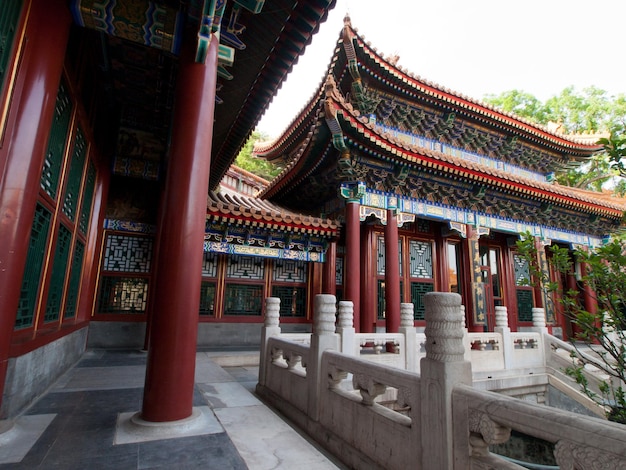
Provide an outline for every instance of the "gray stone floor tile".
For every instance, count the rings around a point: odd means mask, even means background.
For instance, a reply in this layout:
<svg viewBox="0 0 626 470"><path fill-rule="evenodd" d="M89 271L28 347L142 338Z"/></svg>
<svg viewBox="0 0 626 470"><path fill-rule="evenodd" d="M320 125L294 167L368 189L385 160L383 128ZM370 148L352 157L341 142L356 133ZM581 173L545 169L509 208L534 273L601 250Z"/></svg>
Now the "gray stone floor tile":
<svg viewBox="0 0 626 470"><path fill-rule="evenodd" d="M0 464L21 462L37 441L52 421L56 415L54 414L44 414L40 415L34 415L22 416L16 419L13 428L0 436Z"/></svg>
<svg viewBox="0 0 626 470"><path fill-rule="evenodd" d="M198 386L205 396L212 408L216 409L220 408L250 406L260 405L262 403L253 395L239 382L226 382L222 383L202 384Z"/></svg>
<svg viewBox="0 0 626 470"><path fill-rule="evenodd" d="M145 366L138 366L100 367L76 367L67 372L54 386L51 390L58 391L108 390L115 389L140 388L144 387L145 375Z"/></svg>
<svg viewBox="0 0 626 470"><path fill-rule="evenodd" d="M261 405L245 407L221 408L215 410L217 416L232 440L250 470L259 470L282 469L287 470L299 468L321 470L341 468L335 465L323 454L267 407Z"/></svg>
<svg viewBox="0 0 626 470"><path fill-rule="evenodd" d="M147 354L143 351L118 351L88 350L74 368L69 371L19 419L28 426L37 424L41 429L31 438L20 439L18 444L0 445L0 469L29 470L33 469L92 470L206 469L259 470L272 468L290 470L296 468L319 470L337 468L312 445L268 408L253 394L258 378L258 367L239 364L249 353L236 354L228 351L227 366L222 368L215 362L220 356L218 351L200 351L196 357L196 385L193 398L194 409L202 409L207 421L200 435L114 444L119 416L132 416L141 409ZM17 450L28 444L20 454L7 460L1 457Z"/></svg>
<svg viewBox="0 0 626 470"><path fill-rule="evenodd" d="M177 469L213 469L244 470L248 468L229 438L225 433L201 436L192 437L181 439L173 439L143 443L139 445L139 453L137 469L154 469L158 468Z"/></svg>

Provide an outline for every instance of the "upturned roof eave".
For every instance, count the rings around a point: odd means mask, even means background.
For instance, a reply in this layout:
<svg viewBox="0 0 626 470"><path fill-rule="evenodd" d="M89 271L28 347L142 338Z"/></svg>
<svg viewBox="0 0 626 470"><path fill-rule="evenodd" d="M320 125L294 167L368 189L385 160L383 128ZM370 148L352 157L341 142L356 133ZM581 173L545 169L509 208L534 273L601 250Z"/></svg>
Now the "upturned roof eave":
<svg viewBox="0 0 626 470"><path fill-rule="evenodd" d="M426 167L463 177L471 181L490 184L495 187L510 190L521 195L530 195L553 203L585 210L589 212L601 214L610 218L621 218L626 210L626 204L620 205L609 203L603 200L593 200L590 194L588 198L581 198L579 194L566 194L566 187L556 186L554 184L537 182L518 176L513 177L504 171L491 169L474 162L464 162L461 166L449 155L436 151L420 147L413 147L401 142L386 134L379 133L374 126L361 120L359 113L342 100L334 100L334 104L337 108L337 114L340 118L344 132L350 132L356 139L361 137L367 140L367 144L375 146L381 154L390 153L399 162L409 165Z"/></svg>

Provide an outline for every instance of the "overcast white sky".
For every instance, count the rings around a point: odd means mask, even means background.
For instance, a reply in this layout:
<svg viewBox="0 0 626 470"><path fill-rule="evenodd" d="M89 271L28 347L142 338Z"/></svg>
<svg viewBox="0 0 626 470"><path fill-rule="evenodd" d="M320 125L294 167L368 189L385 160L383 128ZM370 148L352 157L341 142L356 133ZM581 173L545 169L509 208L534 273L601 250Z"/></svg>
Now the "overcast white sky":
<svg viewBox="0 0 626 470"><path fill-rule="evenodd" d="M560 93L565 87L573 85L579 90L591 85L607 91L611 95L626 94L626 0L337 0L337 4L310 44L259 124L258 129L272 137L277 137L308 100L322 79L342 27L345 14L350 14L353 26L385 56L396 54L400 55L399 65L427 80L476 99L514 89L525 91L543 100Z"/></svg>

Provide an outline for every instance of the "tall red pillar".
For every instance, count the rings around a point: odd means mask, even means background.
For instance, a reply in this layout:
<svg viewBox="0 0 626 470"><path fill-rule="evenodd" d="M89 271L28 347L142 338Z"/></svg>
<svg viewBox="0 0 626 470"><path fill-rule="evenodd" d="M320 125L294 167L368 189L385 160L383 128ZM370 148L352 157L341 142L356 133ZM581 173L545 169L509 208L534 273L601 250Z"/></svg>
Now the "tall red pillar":
<svg viewBox="0 0 626 470"><path fill-rule="evenodd" d="M598 309L598 305L597 301L596 294L588 283L584 281L583 286L583 292L584 306L586 311L593 315L597 315ZM589 266L585 263L581 263L580 268L581 272L584 277L588 275Z"/></svg>
<svg viewBox="0 0 626 470"><path fill-rule="evenodd" d="M348 200L346 207L346 244L345 261L344 280L345 290L344 299L353 302L354 312L353 324L356 332L361 332L360 301L360 202L357 200Z"/></svg>
<svg viewBox="0 0 626 470"><path fill-rule="evenodd" d="M345 218L345 241L346 245L345 249L344 280L344 299L353 302L354 310L354 327L356 332L362 331L361 292L361 265L360 200L365 194L366 185L362 182L352 182L348 183L342 183L340 190L340 195L346 199Z"/></svg>
<svg viewBox="0 0 626 470"><path fill-rule="evenodd" d="M332 295L336 295L336 276L337 242L333 240L329 244L326 254L326 259L324 263L323 275L322 284L323 282L322 289L323 293Z"/></svg>
<svg viewBox="0 0 626 470"><path fill-rule="evenodd" d="M155 261L154 302L150 327L150 337L143 403L141 419L152 422L170 422L190 417L192 413L202 261L215 100L218 41L216 37L211 37L205 63L196 63L194 59L195 49L193 40L185 43L180 58L171 145L164 192L160 210Z"/></svg>
<svg viewBox="0 0 626 470"><path fill-rule="evenodd" d="M400 284L398 238L398 230L395 207L387 209L387 223L385 227L385 315L386 332L390 333L398 333L400 324Z"/></svg>
<svg viewBox="0 0 626 470"><path fill-rule="evenodd" d="M12 337L30 239L30 233L39 191L41 174L62 71L71 22L71 17L64 0L35 0L31 3L24 1L24 8L31 7L25 27L24 42L7 117L5 134L0 153L0 399L3 392ZM15 41L19 41L21 30L17 32Z"/></svg>

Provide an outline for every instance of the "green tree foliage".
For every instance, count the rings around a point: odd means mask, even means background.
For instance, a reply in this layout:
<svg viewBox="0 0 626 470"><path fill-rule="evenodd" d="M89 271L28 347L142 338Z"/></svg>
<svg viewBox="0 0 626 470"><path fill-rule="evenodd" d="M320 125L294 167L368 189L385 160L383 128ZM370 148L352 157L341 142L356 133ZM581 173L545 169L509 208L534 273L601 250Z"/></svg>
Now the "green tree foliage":
<svg viewBox="0 0 626 470"><path fill-rule="evenodd" d="M562 306L564 313L578 328L577 335L574 340L586 344L594 355L582 354L579 349L572 356L572 366L564 371L579 384L583 392L607 410L607 419L626 424L626 293L623 288L626 284L626 244L623 238L616 237L606 244L591 250L576 250L572 253L566 248L554 245L547 248L551 253L549 260L553 271L565 276L572 275L574 262L579 263L586 267L576 289L565 289L537 267L537 248L533 238L528 232L517 244L518 252L529 261L531 268L532 284L537 285L546 293L548 298L557 300ZM589 286L595 297L597 312L591 312L585 309L580 300L582 286ZM609 378L600 381L597 390L590 385L584 369L590 365L601 370Z"/></svg>
<svg viewBox="0 0 626 470"><path fill-rule="evenodd" d="M604 146L606 151L595 156L587 163L576 169L557 175L557 182L568 186L599 191L608 181L616 194L626 195L626 95L610 96L603 90L591 86L578 92L574 87L567 87L560 94L550 98L544 103L532 95L519 90L511 90L498 95L486 95L485 101L517 115L542 125L546 125L551 122L561 125L564 133L601 132L610 132L610 139L603 139L598 143Z"/></svg>
<svg viewBox="0 0 626 470"><path fill-rule="evenodd" d="M255 143L258 141L268 140L267 136L262 134L257 131L254 131L236 158L235 165L267 180L271 180L281 172L282 168L272 164L264 159L253 156L253 148Z"/></svg>

